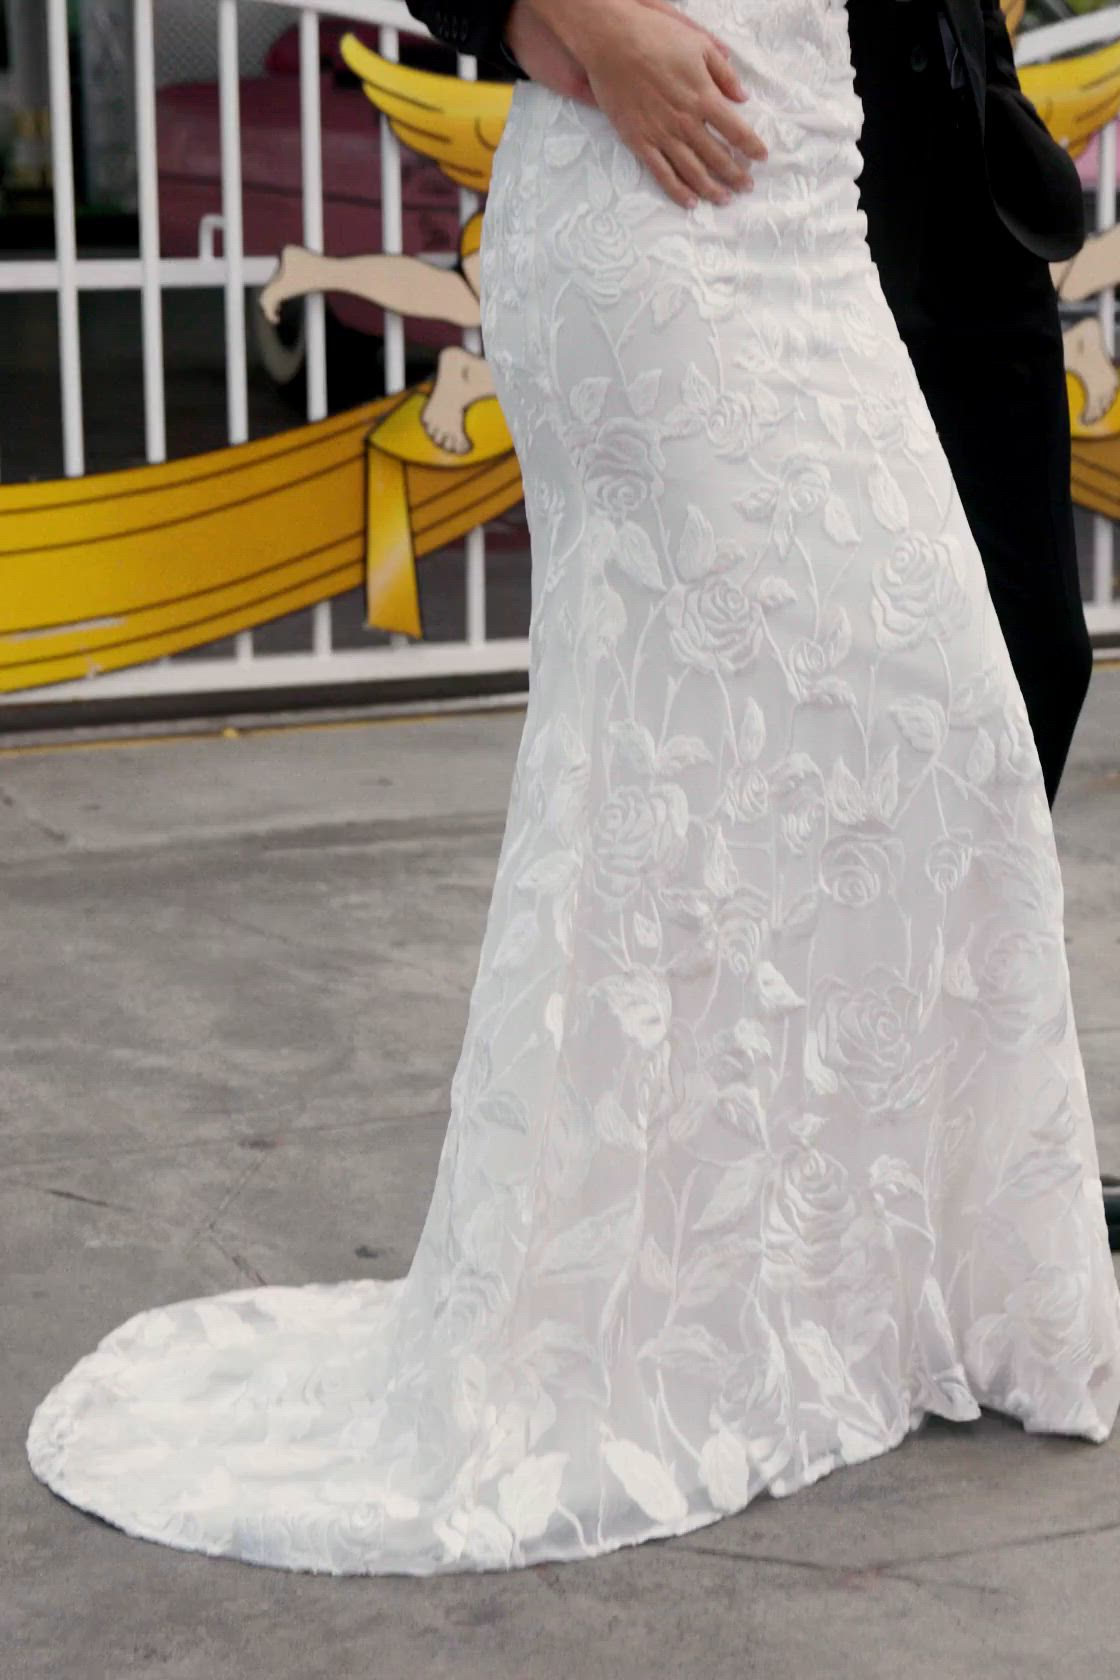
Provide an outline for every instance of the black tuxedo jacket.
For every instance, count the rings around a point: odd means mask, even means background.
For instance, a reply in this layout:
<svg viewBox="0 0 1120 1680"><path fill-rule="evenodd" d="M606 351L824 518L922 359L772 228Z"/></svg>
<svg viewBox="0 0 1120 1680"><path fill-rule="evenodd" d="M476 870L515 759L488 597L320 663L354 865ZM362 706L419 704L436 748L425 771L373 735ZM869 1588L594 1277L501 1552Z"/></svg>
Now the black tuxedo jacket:
<svg viewBox="0 0 1120 1680"><path fill-rule="evenodd" d="M976 132L983 146L983 160L994 206L1011 233L1032 253L1051 262L1075 255L1085 235L1083 191L1076 169L1065 150L1053 140L1019 85L1011 43L998 0L938 0L958 47L977 116ZM864 105L875 98L876 63L873 50L864 50L855 66L865 85ZM872 0L877 7L897 5L901 0Z"/></svg>
<svg viewBox="0 0 1120 1680"><path fill-rule="evenodd" d="M955 40L974 109L978 167L985 170L994 207L1015 238L1036 256L1052 261L1074 256L1084 239L1084 200L1076 169L1063 148L1053 141L1019 86L1010 41L998 0L925 0L940 7ZM513 0L408 0L410 11L438 37L461 52L509 70L513 68L501 41ZM848 0L853 24L853 55L865 111L871 118L876 100L897 93L898 65L877 52L874 32L856 30L856 10L873 8L880 14L905 3L907 14L920 12L920 0ZM871 122L865 141L875 133Z"/></svg>

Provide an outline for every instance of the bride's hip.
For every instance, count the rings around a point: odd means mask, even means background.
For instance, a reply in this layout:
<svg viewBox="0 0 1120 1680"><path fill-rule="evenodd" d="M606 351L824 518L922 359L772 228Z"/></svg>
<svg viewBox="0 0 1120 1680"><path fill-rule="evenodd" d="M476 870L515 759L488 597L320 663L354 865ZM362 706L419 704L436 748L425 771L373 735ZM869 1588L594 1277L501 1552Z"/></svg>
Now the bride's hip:
<svg viewBox="0 0 1120 1680"><path fill-rule="evenodd" d="M742 79L751 92L743 114L769 150L766 162L754 166L756 191L788 191L791 182L854 183L863 166L858 144L862 125L862 108L852 89L850 74L832 77L817 87L792 87L785 81L770 86L764 72L742 70ZM627 149L604 112L528 81L515 85L511 108L494 163L494 179L528 165L535 175L567 184L593 167L610 169L617 158L628 186L631 173L639 174L652 194L660 192L652 176Z"/></svg>
<svg viewBox="0 0 1120 1680"><path fill-rule="evenodd" d="M765 135L771 156L756 170L754 190L737 194L727 206L702 203L691 212L677 207L620 139L605 116L530 84L518 88L508 127L496 157L483 251L483 292L531 302L534 295L553 294L570 280L601 303L660 294L667 307L671 294L682 286L697 296L706 314L740 306L789 310L811 289L823 309L841 307L851 289L864 290L872 267L856 181L861 162L856 144L845 136L806 130Z"/></svg>

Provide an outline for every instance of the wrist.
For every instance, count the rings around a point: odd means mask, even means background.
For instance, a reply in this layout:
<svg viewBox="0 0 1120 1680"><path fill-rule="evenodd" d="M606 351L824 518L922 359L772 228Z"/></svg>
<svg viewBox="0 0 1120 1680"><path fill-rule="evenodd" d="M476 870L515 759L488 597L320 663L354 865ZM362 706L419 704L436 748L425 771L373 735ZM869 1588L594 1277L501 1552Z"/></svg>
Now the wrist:
<svg viewBox="0 0 1120 1680"><path fill-rule="evenodd" d="M535 21L546 26L579 63L585 63L588 50L609 34L616 19L635 4L635 0L515 0L509 22L520 13L531 15Z"/></svg>

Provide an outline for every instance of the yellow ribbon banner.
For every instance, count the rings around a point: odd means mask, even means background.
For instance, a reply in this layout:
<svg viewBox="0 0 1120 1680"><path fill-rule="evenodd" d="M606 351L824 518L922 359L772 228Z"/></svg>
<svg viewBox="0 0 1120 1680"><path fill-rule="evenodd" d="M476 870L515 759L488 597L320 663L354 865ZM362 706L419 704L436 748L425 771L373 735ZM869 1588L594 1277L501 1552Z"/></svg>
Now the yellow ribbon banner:
<svg viewBox="0 0 1120 1680"><path fill-rule="evenodd" d="M366 584L369 626L418 636L421 632L416 561L521 501L517 461L496 401L481 401L467 415L472 454L451 457L431 443L419 422L428 391L417 388L281 436L180 461L68 481L0 488L0 692L15 692L121 669L217 641Z"/></svg>

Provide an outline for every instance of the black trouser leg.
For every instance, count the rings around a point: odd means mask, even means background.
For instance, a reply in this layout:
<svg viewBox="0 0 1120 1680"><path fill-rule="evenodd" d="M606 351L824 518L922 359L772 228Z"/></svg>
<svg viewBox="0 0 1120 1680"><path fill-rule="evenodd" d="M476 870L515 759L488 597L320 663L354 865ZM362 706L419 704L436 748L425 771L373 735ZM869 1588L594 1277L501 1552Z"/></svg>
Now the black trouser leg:
<svg viewBox="0 0 1120 1680"><path fill-rule="evenodd" d="M1070 441L1063 354L1056 309L1039 307L1038 318L1013 327L917 329L903 332L981 554L993 602L1021 688L1041 760L1048 799L1054 801L1090 679L1092 654L1082 605L1070 489Z"/></svg>
<svg viewBox="0 0 1120 1680"><path fill-rule="evenodd" d="M990 199L978 118L968 87L951 88L935 5L880 6L861 0L849 5L853 54L865 107L863 197L872 254L938 431L983 561L990 591L1031 721L1051 803L1056 794L1090 676L1091 653L1080 593L1070 488L1070 438L1060 321L1047 265L1024 249L1005 227Z"/></svg>

